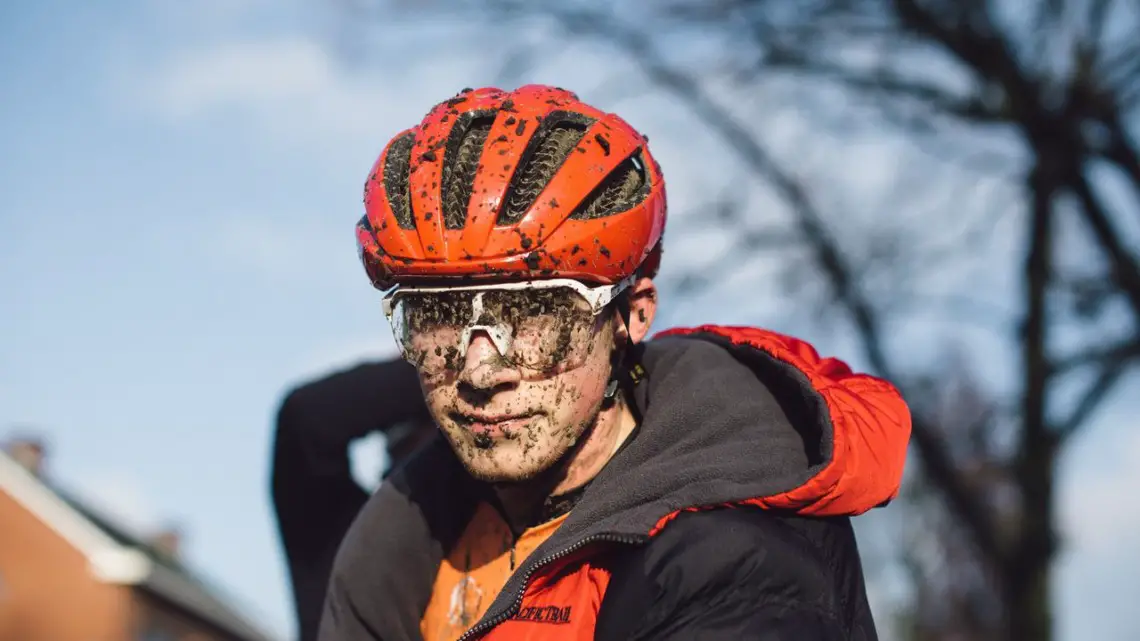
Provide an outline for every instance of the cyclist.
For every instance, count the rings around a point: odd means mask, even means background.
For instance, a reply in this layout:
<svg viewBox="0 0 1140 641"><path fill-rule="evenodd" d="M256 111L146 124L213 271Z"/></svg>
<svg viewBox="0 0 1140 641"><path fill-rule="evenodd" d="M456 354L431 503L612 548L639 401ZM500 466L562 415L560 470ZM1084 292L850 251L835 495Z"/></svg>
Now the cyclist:
<svg viewBox="0 0 1140 641"><path fill-rule="evenodd" d="M403 352L417 370L426 403L443 436L390 478L362 509L339 550L321 625L321 641L492 639L875 639L850 517L885 503L898 491L910 428L909 409L890 383L852 371L794 338L756 328L704 326L648 336L658 301L654 283L666 220L665 181L642 136L617 115L601 112L561 89L531 84L509 92L491 88L465 91L434 108L420 125L397 135L380 155L365 185L365 214L356 228L361 256Z"/></svg>

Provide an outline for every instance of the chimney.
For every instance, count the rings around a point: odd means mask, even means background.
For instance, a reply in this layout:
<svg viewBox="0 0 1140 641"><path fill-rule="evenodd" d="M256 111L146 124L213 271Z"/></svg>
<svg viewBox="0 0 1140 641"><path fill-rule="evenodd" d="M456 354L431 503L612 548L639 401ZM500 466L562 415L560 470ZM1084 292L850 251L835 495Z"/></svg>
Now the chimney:
<svg viewBox="0 0 1140 641"><path fill-rule="evenodd" d="M46 451L46 447L42 439L31 437L12 438L5 448L8 454L12 458L23 468L37 478L42 477Z"/></svg>
<svg viewBox="0 0 1140 641"><path fill-rule="evenodd" d="M152 537L150 541L150 546L154 551L167 560L177 562L180 560L180 547L182 540L182 533L180 529L176 527L169 527L159 532Z"/></svg>

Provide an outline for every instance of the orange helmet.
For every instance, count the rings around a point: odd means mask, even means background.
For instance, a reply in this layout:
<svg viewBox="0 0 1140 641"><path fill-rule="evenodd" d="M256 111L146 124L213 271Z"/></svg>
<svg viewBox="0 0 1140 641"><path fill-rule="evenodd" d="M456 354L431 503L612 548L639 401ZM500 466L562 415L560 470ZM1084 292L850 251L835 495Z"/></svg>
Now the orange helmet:
<svg viewBox="0 0 1140 641"><path fill-rule="evenodd" d="M615 284L640 270L650 276L656 271L666 215L665 187L660 169L649 153L646 139L615 114L607 114L582 102L571 91L530 84L508 93L495 88L469 89L434 107L418 127L406 130L391 140L372 168L364 190L365 215L356 226L358 247L368 275L377 288L428 281L527 280L569 278L595 284Z"/></svg>

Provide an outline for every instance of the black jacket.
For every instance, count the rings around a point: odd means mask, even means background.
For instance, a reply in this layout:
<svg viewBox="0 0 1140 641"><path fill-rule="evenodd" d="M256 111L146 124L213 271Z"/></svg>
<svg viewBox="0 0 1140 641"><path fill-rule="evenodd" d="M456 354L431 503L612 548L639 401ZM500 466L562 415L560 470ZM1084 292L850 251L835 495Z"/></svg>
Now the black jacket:
<svg viewBox="0 0 1140 641"><path fill-rule="evenodd" d="M900 481L910 426L908 410L892 385L871 377L854 375L839 361L819 358L807 344L757 329L703 327L692 336L659 338L648 343L643 360L648 376L633 392L642 423L636 435L592 482L566 521L519 567L469 636L563 638L573 626L556 626L526 608L539 597L530 588L540 576L548 583L573 574L582 563L610 568L611 580L595 612L564 612L562 623L586 624L596 639L724 639L819 640L876 638L852 529L845 515L861 513L894 497ZM321 641L407 641L420 639L419 626L440 561L465 526L481 493L443 441L423 452L381 487L353 524L338 554L320 633ZM520 637L511 633L520 618L536 628Z"/></svg>
<svg viewBox="0 0 1140 641"><path fill-rule="evenodd" d="M326 589L336 551L348 527L370 495L353 480L348 447L354 440L410 422L429 420L414 368L399 360L360 365L322 378L294 389L284 399L276 417L272 472L272 497L293 588L299 641L315 641ZM399 463L393 452L389 450L390 465Z"/></svg>
<svg viewBox="0 0 1140 641"><path fill-rule="evenodd" d="M864 588L863 577L852 529L847 517L810 518L749 508L683 513L646 544L622 551L611 567L613 575L599 612L595 639L677 641L693 639L831 641L870 641L877 638Z"/></svg>

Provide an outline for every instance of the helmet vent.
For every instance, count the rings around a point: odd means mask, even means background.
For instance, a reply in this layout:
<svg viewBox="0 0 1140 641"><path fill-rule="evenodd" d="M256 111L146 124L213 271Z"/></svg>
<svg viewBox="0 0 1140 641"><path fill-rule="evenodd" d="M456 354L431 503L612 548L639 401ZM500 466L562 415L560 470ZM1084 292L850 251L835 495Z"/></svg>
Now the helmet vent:
<svg viewBox="0 0 1140 641"><path fill-rule="evenodd" d="M445 225L447 229L462 229L465 225L475 177L483 149L494 121L494 112L483 111L464 114L451 132L445 153L441 184L441 195Z"/></svg>
<svg viewBox="0 0 1140 641"><path fill-rule="evenodd" d="M410 132L393 141L390 145L384 161L383 179L386 193L391 207L399 227L405 229L415 229L410 203L409 184L410 158L414 142L414 135Z"/></svg>
<svg viewBox="0 0 1140 641"><path fill-rule="evenodd" d="M528 146L510 184L504 205L497 218L497 225L508 225L518 223L523 217L584 135L593 120L583 115L564 112L556 112L548 115Z"/></svg>
<svg viewBox="0 0 1140 641"><path fill-rule="evenodd" d="M591 193L575 210L569 219L576 220L589 220L605 217L626 211L634 207L645 199L649 192L649 183L646 175L644 162L639 150L616 167Z"/></svg>

